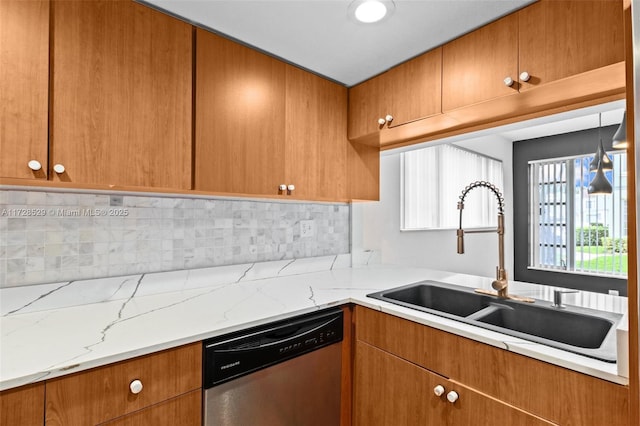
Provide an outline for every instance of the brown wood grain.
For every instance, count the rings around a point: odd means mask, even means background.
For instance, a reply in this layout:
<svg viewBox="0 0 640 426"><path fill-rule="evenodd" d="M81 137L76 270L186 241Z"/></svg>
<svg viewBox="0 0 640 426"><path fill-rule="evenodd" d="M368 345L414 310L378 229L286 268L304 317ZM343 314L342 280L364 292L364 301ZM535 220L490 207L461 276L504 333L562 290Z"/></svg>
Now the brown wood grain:
<svg viewBox="0 0 640 426"><path fill-rule="evenodd" d="M197 389L201 388L202 348L200 342L102 367L46 381L46 425L80 425L95 424L107 421ZM143 384L143 390L137 395L130 392L129 384L138 378Z"/></svg>
<svg viewBox="0 0 640 426"><path fill-rule="evenodd" d="M361 341L357 341L356 345L354 410L355 414L354 425L414 425L439 426L443 425L456 426L492 426L499 424L524 426L551 425L552 423L453 381ZM455 391L459 396L458 400L451 404L446 398L447 392ZM434 394L434 388L438 385L444 386L445 394L439 397Z"/></svg>
<svg viewBox="0 0 640 426"><path fill-rule="evenodd" d="M294 198L308 199L332 197L336 199L346 199L348 187L347 172L347 149L349 142L346 135L347 99L347 89L329 81L290 65L286 65L286 95L285 132L286 136L285 165L286 172L285 179L286 184L294 184L296 189L291 193Z"/></svg>
<svg viewBox="0 0 640 426"><path fill-rule="evenodd" d="M198 29L196 39L196 75L195 186L197 190L255 194L277 194L279 185L285 183L285 64L273 58L204 30Z"/></svg>
<svg viewBox="0 0 640 426"><path fill-rule="evenodd" d="M1 0L0 6L0 176L19 178L42 179L46 178L48 145L48 102L49 68L49 0ZM33 172L27 165L30 160L41 162L42 170Z"/></svg>
<svg viewBox="0 0 640 426"><path fill-rule="evenodd" d="M436 48L390 69L390 70L349 89L349 112L348 133L350 139L355 139L378 132L381 128L377 122L378 118L384 118L388 114L393 116L393 121L383 127L390 127L398 126L419 119L441 113L441 94L442 48Z"/></svg>
<svg viewBox="0 0 640 426"><path fill-rule="evenodd" d="M105 426L147 426L151 425L156 426L200 426L202 423L202 394L201 390L195 390L186 394L152 406L108 422L104 423Z"/></svg>
<svg viewBox="0 0 640 426"><path fill-rule="evenodd" d="M521 83L521 91L574 75L616 63L624 61L624 32L622 0L575 1L541 0L517 12L519 19L519 72L526 71L532 76L530 81Z"/></svg>
<svg viewBox="0 0 640 426"><path fill-rule="evenodd" d="M518 18L517 14L511 14L469 33L446 44L442 48L442 108L443 112L492 99L517 93L518 67ZM502 80L507 77L512 78L516 83L511 87L507 87Z"/></svg>
<svg viewBox="0 0 640 426"><path fill-rule="evenodd" d="M28 385L0 392L0 424L9 426L11 425L30 426L43 425L44 421L45 399L45 387L44 382Z"/></svg>
<svg viewBox="0 0 640 426"><path fill-rule="evenodd" d="M609 382L455 335L362 307L356 307L356 338L406 359L474 390L552 422L569 425L597 426L604 424L628 425L628 387Z"/></svg>
<svg viewBox="0 0 640 426"><path fill-rule="evenodd" d="M343 329L341 377L341 413L340 426L351 426L353 414L353 377L354 337L353 333L354 329L353 305L346 305L341 307L343 314Z"/></svg>
<svg viewBox="0 0 640 426"><path fill-rule="evenodd" d="M64 175L51 174L53 180L82 183L177 188L189 189L191 185L192 30L190 25L132 1L72 1L60 0L53 4L52 100L50 146L51 167L58 162L66 167Z"/></svg>

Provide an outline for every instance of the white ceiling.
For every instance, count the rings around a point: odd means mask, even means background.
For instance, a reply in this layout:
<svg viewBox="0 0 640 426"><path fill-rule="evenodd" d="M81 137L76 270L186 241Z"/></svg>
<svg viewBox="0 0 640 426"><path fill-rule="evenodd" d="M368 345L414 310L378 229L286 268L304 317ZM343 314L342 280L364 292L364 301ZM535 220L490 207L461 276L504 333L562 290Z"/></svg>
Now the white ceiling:
<svg viewBox="0 0 640 426"><path fill-rule="evenodd" d="M162 9L195 24L225 35L348 86L355 85L396 65L535 1L533 0L394 0L396 10L389 17L376 24L362 24L349 17L347 12L352 0L139 0L156 7Z"/></svg>

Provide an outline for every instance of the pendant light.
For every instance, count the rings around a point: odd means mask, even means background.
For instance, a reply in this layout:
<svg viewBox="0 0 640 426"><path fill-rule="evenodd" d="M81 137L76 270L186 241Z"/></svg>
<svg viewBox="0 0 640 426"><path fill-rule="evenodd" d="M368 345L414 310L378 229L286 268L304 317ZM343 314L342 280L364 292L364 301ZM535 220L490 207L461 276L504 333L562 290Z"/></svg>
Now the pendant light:
<svg viewBox="0 0 640 426"><path fill-rule="evenodd" d="M611 194L613 189L611 184L606 177L604 173L605 170L609 171L613 169L613 164L611 160L604 149L601 136L601 114L599 114L599 127L598 131L599 139L597 150L589 167L590 172L596 171L593 179L589 184L587 191L589 195L602 194Z"/></svg>
<svg viewBox="0 0 640 426"><path fill-rule="evenodd" d="M626 126L626 110L623 115L622 121L613 137L612 142L612 149L627 149L629 145L627 138L626 131L627 124Z"/></svg>

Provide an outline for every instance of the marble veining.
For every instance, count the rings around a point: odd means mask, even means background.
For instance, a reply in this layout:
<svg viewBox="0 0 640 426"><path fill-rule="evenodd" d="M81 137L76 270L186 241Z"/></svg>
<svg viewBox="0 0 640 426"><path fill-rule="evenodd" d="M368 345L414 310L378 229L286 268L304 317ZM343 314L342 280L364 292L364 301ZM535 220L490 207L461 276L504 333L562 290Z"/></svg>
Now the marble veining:
<svg viewBox="0 0 640 426"><path fill-rule="evenodd" d="M432 270L382 265L350 267L342 257L329 256L313 262L307 259L245 264L184 271L116 277L101 282L102 293L95 297L70 291L90 288L95 283L87 282L77 286L75 282L52 283L36 291L30 287L0 290L4 314L0 318L0 390L80 371L308 312L348 303L358 304L494 346L625 385L629 381L617 373L616 364L606 363L466 324L366 297L368 293L427 279L488 289L492 279ZM607 305L609 310L623 313L626 309L626 298L594 294L566 301L588 307ZM551 301L547 290L537 285L513 282L509 284L512 292ZM14 294L6 300L5 294L17 290L25 291L24 295Z"/></svg>

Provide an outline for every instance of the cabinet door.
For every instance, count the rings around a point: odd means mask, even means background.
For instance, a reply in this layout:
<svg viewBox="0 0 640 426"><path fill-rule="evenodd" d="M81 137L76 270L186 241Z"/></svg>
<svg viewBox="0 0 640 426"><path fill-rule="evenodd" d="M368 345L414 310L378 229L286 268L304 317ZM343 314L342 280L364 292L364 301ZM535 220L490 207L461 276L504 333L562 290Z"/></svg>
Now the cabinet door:
<svg viewBox="0 0 640 426"><path fill-rule="evenodd" d="M347 89L315 75L287 64L286 69L286 148L285 160L286 174L285 183L296 185L292 195L298 198L344 200L347 196L347 148L346 125Z"/></svg>
<svg viewBox="0 0 640 426"><path fill-rule="evenodd" d="M510 87L505 85L504 79L509 77L517 81L518 63L518 17L515 13L502 18L448 43L443 46L442 95L442 110L446 111L492 99L517 93L518 83Z"/></svg>
<svg viewBox="0 0 640 426"><path fill-rule="evenodd" d="M196 47L195 190L253 194L277 194L279 185L284 184L285 150L285 64L271 57L198 28Z"/></svg>
<svg viewBox="0 0 640 426"><path fill-rule="evenodd" d="M353 140L367 135L374 134L384 127L378 123L378 118L384 118L389 105L388 96L388 91L381 76L377 76L350 88L348 92L348 138Z"/></svg>
<svg viewBox="0 0 640 426"><path fill-rule="evenodd" d="M349 92L349 138L354 139L374 133L387 126L393 127L440 113L441 109L441 92L442 48L437 48L399 65L380 75L351 88ZM394 119L382 127L377 120L385 117L390 114Z"/></svg>
<svg viewBox="0 0 640 426"><path fill-rule="evenodd" d="M101 423L142 409L201 388L201 342L184 346L118 363L46 381L46 425L84 425ZM138 393L133 393L129 387L133 380L139 380L142 384L142 390Z"/></svg>
<svg viewBox="0 0 640 426"><path fill-rule="evenodd" d="M433 394L433 388L439 384L444 384L446 380L400 358L360 341L356 341L354 368L354 426L400 425L444 425L446 407L445 402Z"/></svg>
<svg viewBox="0 0 640 426"><path fill-rule="evenodd" d="M519 62L520 72L526 71L533 77L527 82L522 82L521 90L526 90L539 85L616 63L624 60L624 30L622 0L572 1L554 1L542 0L518 12L519 21Z"/></svg>
<svg viewBox="0 0 640 426"><path fill-rule="evenodd" d="M53 164L61 164L67 169L64 174L55 174L52 179L79 183L158 187L189 189L191 184L192 29L190 25L131 1L61 1L53 3L53 54L51 158Z"/></svg>
<svg viewBox="0 0 640 426"><path fill-rule="evenodd" d="M49 0L1 0L0 6L0 176L20 178L45 178L47 165L48 120L49 4ZM42 166L41 170L34 172L27 166L30 160L38 161Z"/></svg>
<svg viewBox="0 0 640 426"><path fill-rule="evenodd" d="M202 422L201 417L202 407L202 390L195 390L184 395L119 418L103 424L103 426L146 426L150 425L159 426L201 426Z"/></svg>
<svg viewBox="0 0 640 426"><path fill-rule="evenodd" d="M44 383L29 385L0 392L0 424L5 425L36 426L44 424L45 392L45 388Z"/></svg>
<svg viewBox="0 0 640 426"><path fill-rule="evenodd" d="M368 344L357 340L356 345L354 392L354 407L355 425L406 425L493 426L497 424L528 426L547 426L552 424L542 419L461 385ZM457 393L457 400L450 402L447 398L450 391ZM437 386L442 386L443 393L437 397L434 391Z"/></svg>
<svg viewBox="0 0 640 426"><path fill-rule="evenodd" d="M384 85L390 88L387 93L391 101L388 112L393 118L388 127L393 127L401 125L430 116L441 113L442 63L442 48L438 47L411 60L393 68L381 76Z"/></svg>

